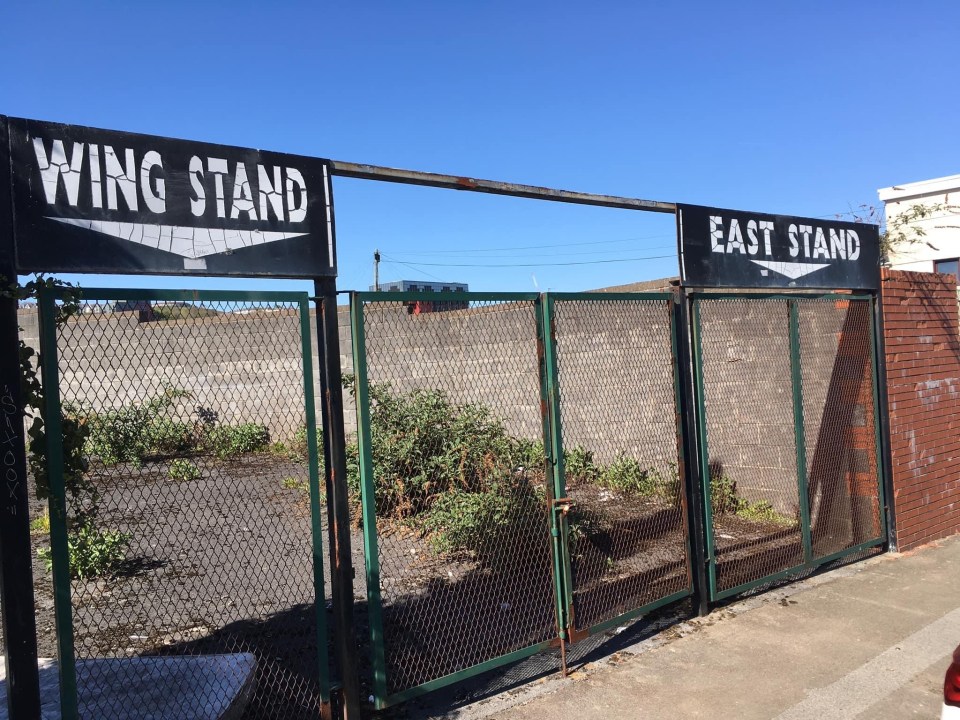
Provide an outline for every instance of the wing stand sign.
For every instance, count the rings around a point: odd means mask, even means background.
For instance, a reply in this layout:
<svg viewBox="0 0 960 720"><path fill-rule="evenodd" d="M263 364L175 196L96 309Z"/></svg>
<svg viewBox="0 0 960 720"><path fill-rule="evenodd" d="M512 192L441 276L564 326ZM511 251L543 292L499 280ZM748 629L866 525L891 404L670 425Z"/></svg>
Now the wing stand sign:
<svg viewBox="0 0 960 720"><path fill-rule="evenodd" d="M677 213L679 251L682 285L692 287L779 288L800 288L878 290L879 286L879 233L876 225L747 212L678 204Z"/></svg>
<svg viewBox="0 0 960 720"><path fill-rule="evenodd" d="M17 268L19 272L272 276L294 278L336 277L336 264L329 162L325 160L242 148L103 130L0 116L0 124L6 123L10 151Z"/></svg>

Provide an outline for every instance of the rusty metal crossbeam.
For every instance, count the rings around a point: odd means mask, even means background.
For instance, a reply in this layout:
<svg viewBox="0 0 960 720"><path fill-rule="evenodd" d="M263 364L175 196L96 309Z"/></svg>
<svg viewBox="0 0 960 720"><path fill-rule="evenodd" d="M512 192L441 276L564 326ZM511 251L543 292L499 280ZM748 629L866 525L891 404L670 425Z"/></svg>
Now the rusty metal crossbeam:
<svg viewBox="0 0 960 720"><path fill-rule="evenodd" d="M634 198L589 193L443 174L339 161L332 161L332 174L337 176L478 192L560 202L664 213L675 213L676 207L674 203Z"/></svg>

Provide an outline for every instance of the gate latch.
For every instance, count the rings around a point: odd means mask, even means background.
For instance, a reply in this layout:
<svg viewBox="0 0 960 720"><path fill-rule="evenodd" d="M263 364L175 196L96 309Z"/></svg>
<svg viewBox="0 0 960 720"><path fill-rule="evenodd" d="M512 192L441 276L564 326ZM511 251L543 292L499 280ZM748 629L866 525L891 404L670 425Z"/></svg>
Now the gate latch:
<svg viewBox="0 0 960 720"><path fill-rule="evenodd" d="M567 515L572 508L573 504L573 500L568 497L553 499L553 506L555 511L558 511L564 515Z"/></svg>

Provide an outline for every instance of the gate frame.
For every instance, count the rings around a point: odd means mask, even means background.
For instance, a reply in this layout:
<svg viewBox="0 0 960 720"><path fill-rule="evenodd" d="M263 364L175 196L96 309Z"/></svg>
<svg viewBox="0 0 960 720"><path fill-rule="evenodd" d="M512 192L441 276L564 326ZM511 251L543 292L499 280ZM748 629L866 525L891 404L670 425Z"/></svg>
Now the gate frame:
<svg viewBox="0 0 960 720"><path fill-rule="evenodd" d="M566 646L701 592L695 558L697 541L691 536L691 464L683 410L685 406L681 361L683 348L680 306L674 293L539 293L447 292L355 291L350 293L350 320L354 362L357 433L361 479L361 500L374 706L379 710L559 646L562 672L566 674ZM557 633L554 638L494 658L392 694L388 692L386 654L380 583L379 537L377 533L373 458L370 431L369 389L364 316L366 303L409 303L428 299L436 303L473 301L532 302L534 306L539 379L542 435L545 457L546 521L543 529L550 533L552 571ZM681 512L685 541L687 588L581 630L574 626L573 596L574 584L569 547L569 533L560 412L560 385L562 378L558 369L554 302L563 301L662 303L670 328L671 362L674 396L677 471L681 482Z"/></svg>
<svg viewBox="0 0 960 720"><path fill-rule="evenodd" d="M704 502L704 538L710 602L717 602L772 582L782 580L805 570L814 570L826 564L869 549L887 546L889 533L886 494L888 476L881 429L883 409L879 397L879 349L875 319L878 313L876 294L849 292L715 292L690 289L686 294L689 307L693 379L695 399L700 478ZM737 299L746 300L779 299L788 301L792 397L797 461L796 482L799 494L800 520L804 559L803 563L721 591L717 590L716 563L709 471L709 449L707 437L700 308L700 301L711 299ZM805 440L803 421L798 299L823 300L865 301L869 303L869 330L872 398L874 407L874 445L877 469L878 519L881 530L879 537L822 557L814 557L812 551Z"/></svg>
<svg viewBox="0 0 960 720"><path fill-rule="evenodd" d="M40 352L44 391L45 439L50 490L48 503L54 595L54 609L57 638L61 715L64 720L78 720L78 694L69 561L66 490L63 472L62 411L56 314L56 302L68 292L79 295L81 300L108 301L117 300L179 301L190 302L270 302L295 303L298 310L300 331L304 405L307 436L311 518L311 543L318 672L317 678L321 701L319 710L324 717L330 717L331 689L320 511L320 486L310 320L310 299L306 292L260 291L179 290L85 288L79 291L53 287L38 291L37 304L39 318Z"/></svg>
<svg viewBox="0 0 960 720"><path fill-rule="evenodd" d="M544 313L543 326L549 321L549 331L546 335L545 376L546 401L549 409L550 453L549 460L553 468L554 494L558 498L551 509L552 522L560 525L561 535L558 545L561 583L563 588L562 603L565 619L560 635L562 640L574 643L607 630L695 594L696 590L695 565L688 508L690 504L686 449L686 436L682 414L682 374L680 366L678 315L676 311L676 297L668 292L619 293L549 292L543 294ZM574 607L575 582L570 551L567 489L563 453L562 416L560 402L560 389L563 379L558 367L555 306L555 302L593 302L664 303L670 330L671 354L669 360L671 364L674 395L677 470L680 483L687 579L686 588L585 628L577 628Z"/></svg>
<svg viewBox="0 0 960 720"><path fill-rule="evenodd" d="M542 305L539 293L497 292L433 292L426 294L414 291L350 291L350 314L356 394L357 435L361 481L361 499L370 647L374 687L373 697L375 709L381 710L504 665L518 661L562 644L559 632L555 637L406 689L390 694L387 684L386 648L384 636L380 580L379 539L377 534L373 460L370 432L369 389L367 373L364 307L368 302L399 303L428 300L439 303L471 301L512 302L528 302L533 304L538 337L540 333ZM558 575L554 573L554 606L559 607L556 598L562 593ZM541 411L541 424L546 438L546 415ZM541 344L537 336L537 351L540 358ZM545 516L544 531L551 532ZM550 483L545 481L548 492L548 503ZM555 557L555 547L550 552Z"/></svg>

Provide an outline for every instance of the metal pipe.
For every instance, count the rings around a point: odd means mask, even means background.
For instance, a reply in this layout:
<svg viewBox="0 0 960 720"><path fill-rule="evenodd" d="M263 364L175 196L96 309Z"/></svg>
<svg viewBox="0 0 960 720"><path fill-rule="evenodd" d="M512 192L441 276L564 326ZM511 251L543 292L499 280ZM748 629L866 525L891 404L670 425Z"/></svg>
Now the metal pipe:
<svg viewBox="0 0 960 720"><path fill-rule="evenodd" d="M478 192L568 203L673 214L676 210L675 203L581 192L451 175L339 161L331 161L333 175L337 176Z"/></svg>
<svg viewBox="0 0 960 720"><path fill-rule="evenodd" d="M342 720L356 720L361 717L359 683L354 622L353 587L349 503L347 496L345 439L342 394L338 319L335 280L328 278L318 278L315 282L315 295L322 299L318 304L316 320L322 396L321 406L330 543L332 598L333 602L334 642L342 683Z"/></svg>

